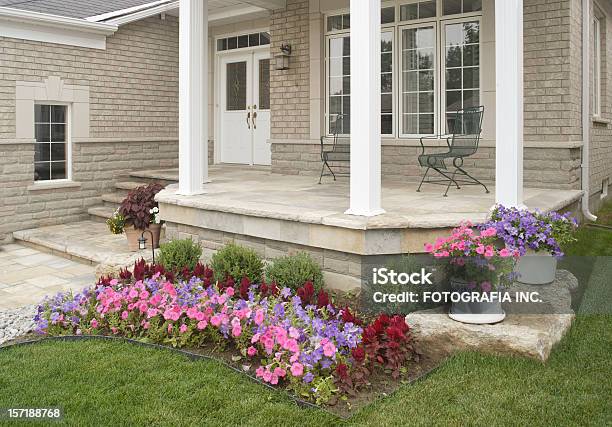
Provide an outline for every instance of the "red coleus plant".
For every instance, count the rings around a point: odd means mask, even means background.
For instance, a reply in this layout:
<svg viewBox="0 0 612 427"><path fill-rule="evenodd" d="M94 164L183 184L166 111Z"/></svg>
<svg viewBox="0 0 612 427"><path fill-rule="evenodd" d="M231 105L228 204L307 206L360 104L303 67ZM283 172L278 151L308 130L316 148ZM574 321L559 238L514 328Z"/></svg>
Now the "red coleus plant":
<svg viewBox="0 0 612 427"><path fill-rule="evenodd" d="M155 199L155 195L161 191L164 187L158 183L152 183L147 186L139 187L129 192L127 196L123 201L118 212L126 218L126 223L133 225L136 229L145 230L149 225L151 221L151 209L157 206Z"/></svg>
<svg viewBox="0 0 612 427"><path fill-rule="evenodd" d="M303 306L311 305L315 305L319 308L324 307L330 304L331 300L328 293L321 289L317 294L312 281L307 281L302 287L297 289L296 293L298 297L299 296Z"/></svg>
<svg viewBox="0 0 612 427"><path fill-rule="evenodd" d="M403 317L398 315L391 317L385 314L381 314L374 322L364 328L363 334L362 347L365 354L364 363L368 364L372 367L377 364L383 367L396 379L400 376L402 367L414 356L415 352L413 344L413 339L410 330Z"/></svg>

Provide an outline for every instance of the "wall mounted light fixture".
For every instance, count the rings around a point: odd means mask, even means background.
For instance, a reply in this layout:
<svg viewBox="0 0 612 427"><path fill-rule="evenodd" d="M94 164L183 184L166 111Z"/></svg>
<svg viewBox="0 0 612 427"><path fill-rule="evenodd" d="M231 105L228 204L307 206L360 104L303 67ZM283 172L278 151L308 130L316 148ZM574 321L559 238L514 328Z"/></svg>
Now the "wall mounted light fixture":
<svg viewBox="0 0 612 427"><path fill-rule="evenodd" d="M288 70L289 68L290 58L292 53L292 49L291 45L287 44L283 44L280 48L280 52L274 55L274 66L275 70Z"/></svg>

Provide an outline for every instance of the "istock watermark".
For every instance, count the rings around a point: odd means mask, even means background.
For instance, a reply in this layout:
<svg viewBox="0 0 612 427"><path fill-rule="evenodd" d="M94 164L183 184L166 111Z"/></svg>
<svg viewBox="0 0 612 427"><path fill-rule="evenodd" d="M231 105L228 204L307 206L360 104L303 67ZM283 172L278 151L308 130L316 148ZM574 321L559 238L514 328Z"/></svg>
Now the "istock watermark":
<svg viewBox="0 0 612 427"><path fill-rule="evenodd" d="M585 300L589 303L583 305L588 313L611 313L610 299L603 296L606 292L597 283L604 279L593 274L593 265L610 266L612 262L610 257L566 257L559 261L555 278L552 282L541 285L523 283L512 268L495 270L498 266L476 257L454 260L437 259L428 255L369 256L362 260L362 284L360 294L362 310L370 313L407 314L417 311L428 312L439 307L460 304L502 304L504 311L509 314L570 314L581 301ZM465 274L461 275L455 274L459 270Z"/></svg>
<svg viewBox="0 0 612 427"><path fill-rule="evenodd" d="M418 272L409 273L405 272L396 272L395 270L384 267L380 268L372 268L372 283L375 285L406 285L410 284L417 285L433 285L432 278L433 272L431 271L427 272L425 268L423 268Z"/></svg>

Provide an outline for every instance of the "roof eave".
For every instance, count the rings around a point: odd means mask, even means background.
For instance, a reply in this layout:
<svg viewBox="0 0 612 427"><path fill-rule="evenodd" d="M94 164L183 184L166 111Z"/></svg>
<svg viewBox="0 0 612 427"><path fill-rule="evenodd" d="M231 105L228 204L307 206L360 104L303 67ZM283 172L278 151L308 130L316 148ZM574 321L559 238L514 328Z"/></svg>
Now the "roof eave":
<svg viewBox="0 0 612 427"><path fill-rule="evenodd" d="M22 23L34 24L47 27L73 30L86 33L108 36L114 34L118 28L116 24L106 23L90 22L84 19L67 17L56 15L36 12L4 7L0 7L0 20Z"/></svg>

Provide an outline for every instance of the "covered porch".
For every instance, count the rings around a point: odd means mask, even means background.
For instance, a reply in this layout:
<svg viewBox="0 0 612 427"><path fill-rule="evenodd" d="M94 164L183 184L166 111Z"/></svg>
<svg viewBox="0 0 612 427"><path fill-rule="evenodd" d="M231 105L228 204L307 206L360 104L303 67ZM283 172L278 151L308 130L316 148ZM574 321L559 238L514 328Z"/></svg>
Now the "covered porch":
<svg viewBox="0 0 612 427"><path fill-rule="evenodd" d="M350 165L349 204L346 214L369 217L384 213L385 209L381 202L382 156L383 134L381 127L381 39L382 1L351 0L349 9L350 17L350 43L360 49L353 49L349 59L351 72L347 80L350 84L350 124L344 131L350 138ZM177 195L187 196L206 193L210 178L208 170L211 120L211 105L212 92L206 83L210 68L209 7L216 2L205 0L179 0L180 30L179 45L179 184ZM495 160L496 202L511 206L524 206L523 193L523 140L524 136L523 49L523 0L494 0L495 16L489 16L489 26L495 21L494 35L495 45L494 54L496 74L495 81ZM238 2L265 8L272 11L292 6L281 0L259 0ZM317 72L312 47L310 53L311 83ZM321 35L311 29L295 28L314 40ZM255 128L255 113L248 109L247 124ZM273 40L271 55L278 56L273 48L284 47L281 40ZM299 116L288 103L286 116ZM317 111L308 111L311 122L319 116ZM272 110L271 122L279 117Z"/></svg>
<svg viewBox="0 0 612 427"><path fill-rule="evenodd" d="M495 0L495 112L495 185L487 195L481 187L464 187L443 197L439 187L427 187L420 193L416 193L417 185L405 181L383 180L381 114L381 0L350 0L350 42L361 47L352 50L350 58L350 178L317 186L317 180L309 176L283 175L251 166L209 166L210 89L206 83L209 69L208 0L180 0L179 83L179 159L178 184L168 188L158 195L162 219L166 221L168 238L194 238L211 254L231 240L252 247L269 259L301 250L310 252L324 268L327 286L344 289L360 287L362 256L422 252L423 245L463 221L481 222L496 203L545 211L573 208L583 191L524 188L523 175L524 103L523 78L523 0ZM273 9L287 7L277 1L258 1L258 6ZM295 117L289 104L285 115Z"/></svg>
<svg viewBox="0 0 612 427"><path fill-rule="evenodd" d="M230 241L256 249L265 258L270 260L288 253L307 251L322 265L328 286L345 290L358 288L360 284L362 258L374 255L387 255L422 252L424 244L464 221L476 223L484 220L495 201L494 193L485 194L481 188L467 187L443 197L439 188L428 188L417 194L417 184L384 179L381 184L381 200L386 212L376 216L357 216L346 212L350 205L349 180L327 181L320 186L312 176L291 176L272 173L265 167L223 166L210 166L210 182L206 184L206 193L188 196L178 194L178 184L169 186L157 196L166 226L166 238L191 238L202 245L207 257ZM575 208L583 192L575 190L557 190L530 188L525 190L525 202L530 208L544 211ZM177 176L178 170L162 171L164 177Z"/></svg>

